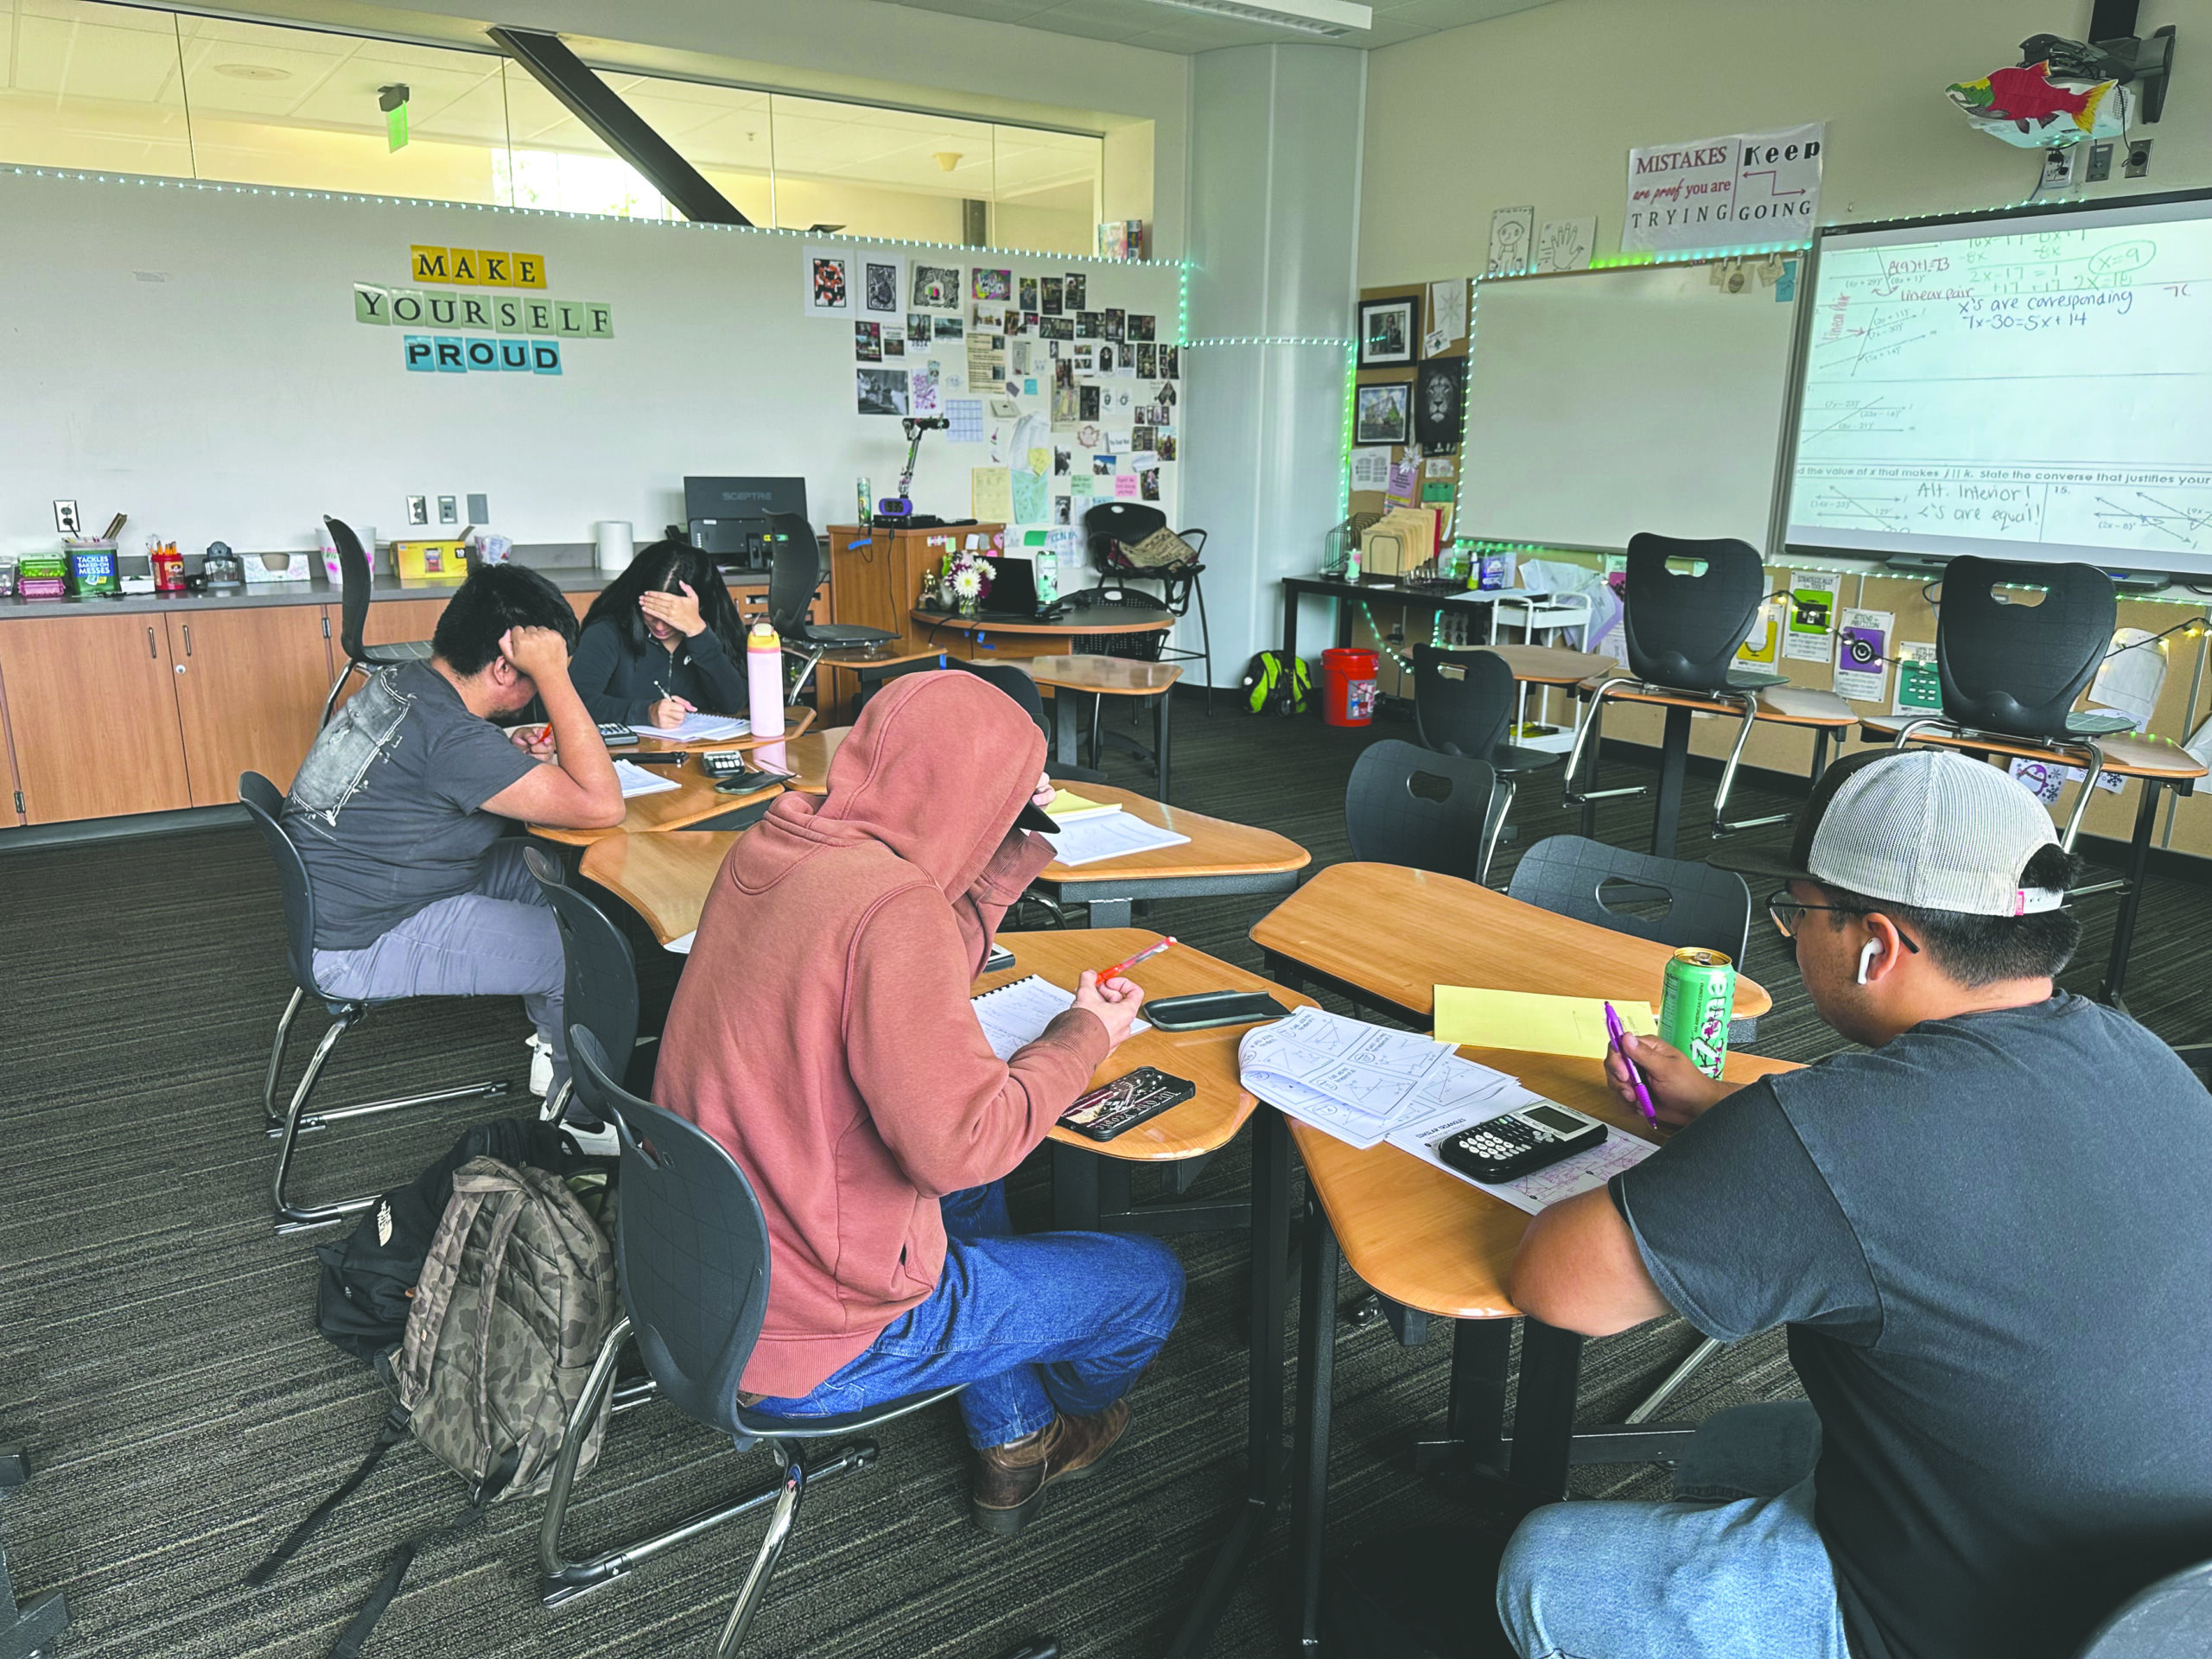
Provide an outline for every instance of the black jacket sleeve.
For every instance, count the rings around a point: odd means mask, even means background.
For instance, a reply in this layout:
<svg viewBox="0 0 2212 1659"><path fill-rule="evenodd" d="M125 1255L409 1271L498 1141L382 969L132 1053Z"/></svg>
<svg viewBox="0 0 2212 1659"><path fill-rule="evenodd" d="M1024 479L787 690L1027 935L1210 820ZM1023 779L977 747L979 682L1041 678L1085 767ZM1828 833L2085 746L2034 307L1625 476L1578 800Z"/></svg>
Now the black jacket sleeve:
<svg viewBox="0 0 2212 1659"><path fill-rule="evenodd" d="M732 660L718 635L709 626L687 639L684 645L697 690L687 695L702 712L741 718L749 713L748 686L742 665Z"/></svg>
<svg viewBox="0 0 2212 1659"><path fill-rule="evenodd" d="M604 620L585 627L570 662L570 679L588 712L600 722L645 723L650 718L652 699L631 697L617 688L617 681L630 678L622 672L626 654L619 627Z"/></svg>

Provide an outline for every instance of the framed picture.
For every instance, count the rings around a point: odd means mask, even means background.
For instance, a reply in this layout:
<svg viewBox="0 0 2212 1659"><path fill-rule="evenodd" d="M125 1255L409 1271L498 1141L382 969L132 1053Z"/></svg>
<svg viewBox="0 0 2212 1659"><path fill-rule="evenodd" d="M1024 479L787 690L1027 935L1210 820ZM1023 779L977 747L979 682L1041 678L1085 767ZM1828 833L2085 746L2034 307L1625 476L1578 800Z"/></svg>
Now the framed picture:
<svg viewBox="0 0 2212 1659"><path fill-rule="evenodd" d="M1415 357L1418 296L1409 296L1402 297L1363 301L1358 305L1359 343L1357 366L1365 368L1412 364Z"/></svg>
<svg viewBox="0 0 2212 1659"><path fill-rule="evenodd" d="M1357 386L1356 392L1355 443L1364 446L1405 444L1408 440L1409 397L1414 387L1408 383Z"/></svg>
<svg viewBox="0 0 2212 1659"><path fill-rule="evenodd" d="M1414 402L1415 438L1425 452L1453 449L1460 443L1467 359L1462 357L1433 359L1421 364L1417 373Z"/></svg>

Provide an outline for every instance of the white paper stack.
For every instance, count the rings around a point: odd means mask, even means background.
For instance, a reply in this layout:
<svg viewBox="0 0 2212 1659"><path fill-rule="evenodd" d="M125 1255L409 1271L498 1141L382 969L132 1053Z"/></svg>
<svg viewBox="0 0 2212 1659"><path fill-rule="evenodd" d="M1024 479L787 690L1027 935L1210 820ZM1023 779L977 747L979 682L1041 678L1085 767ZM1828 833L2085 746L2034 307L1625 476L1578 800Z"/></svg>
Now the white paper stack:
<svg viewBox="0 0 2212 1659"><path fill-rule="evenodd" d="M1074 1004L1074 994L1033 974L971 999L971 1005L992 1048L1000 1059L1009 1061L1020 1049L1039 1038L1052 1020ZM1131 1036L1152 1029L1141 1018L1132 1024Z"/></svg>
<svg viewBox="0 0 2212 1659"><path fill-rule="evenodd" d="M615 760L613 766L624 799L678 789L680 785L676 779L626 760Z"/></svg>
<svg viewBox="0 0 2212 1659"><path fill-rule="evenodd" d="M1450 1046L1416 1033L1400 1032L1304 1007L1287 1019L1250 1030L1239 1044L1240 1077L1244 1088L1271 1105L1362 1149L1376 1145L1405 1123L1518 1090L1511 1077L1459 1058Z"/></svg>
<svg viewBox="0 0 2212 1659"><path fill-rule="evenodd" d="M673 728L633 724L629 728L639 736L672 741L720 741L749 735L750 727L748 720L693 712Z"/></svg>
<svg viewBox="0 0 2212 1659"><path fill-rule="evenodd" d="M1154 849L1188 842L1191 837L1155 825L1135 815L1118 810L1065 822L1060 832L1045 836L1055 848L1056 861L1065 867L1077 867Z"/></svg>

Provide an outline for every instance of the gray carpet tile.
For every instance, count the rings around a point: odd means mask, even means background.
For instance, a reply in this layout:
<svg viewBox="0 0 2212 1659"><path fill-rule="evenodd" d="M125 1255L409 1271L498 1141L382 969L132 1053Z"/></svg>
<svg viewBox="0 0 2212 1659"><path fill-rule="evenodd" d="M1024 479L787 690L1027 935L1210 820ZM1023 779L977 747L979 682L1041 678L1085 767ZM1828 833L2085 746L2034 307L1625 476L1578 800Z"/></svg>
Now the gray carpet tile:
<svg viewBox="0 0 2212 1659"><path fill-rule="evenodd" d="M326 1652L396 1541L457 1512L462 1488L415 1447L403 1447L267 1591L242 1588L243 1573L359 1459L385 1404L372 1377L310 1329L316 1236L272 1236L258 1097L268 1043L287 991L276 884L252 833L226 829L0 857L5 1197L0 1203L0 1438L29 1446L37 1473L0 1511L17 1586L67 1592L70 1659L304 1659ZM1056 1495L1046 1520L1014 1543L984 1538L964 1518L965 1447L950 1408L893 1425L874 1468L812 1491L747 1651L753 1655L987 1659L1041 1630L1086 1659L1135 1659L1162 1651L1243 1489L1247 1247L1231 1235L1175 1240L1191 1281L1185 1319L1138 1396L1131 1435L1101 1478ZM424 1557L374 1638L372 1656L671 1656L709 1649L759 1534L741 1522L552 1615L536 1603L536 1502L498 1507L482 1529ZM1448 1371L1448 1331L1407 1350L1378 1325L1339 1336L1330 1499L1333 1546L1459 1512L1409 1471L1410 1443L1440 1418ZM1175 800L1281 830L1327 862L1344 858L1343 789L1360 749L1404 721L1351 732L1202 709L1179 697ZM341 1045L326 1102L526 1075L525 1022L513 1001L429 1001L380 1011ZM765 1458L741 1458L663 1406L620 1417L572 1513L572 1542L587 1548L765 1479ZM310 1196L395 1185L439 1154L468 1118L529 1108L519 1092L510 1103L404 1115L305 1138L298 1186ZM2203 890L2154 880L2136 954L2135 1010L2164 1035L2201 1037ZM1585 1421L1618 1417L1696 1343L1695 1333L1671 1319L1588 1346L1580 1408ZM1681 1419L1796 1390L1778 1334L1734 1347L1694 1376L1668 1410ZM1810 1060L1840 1044L1810 1014L1779 943L1760 922L1746 968L1776 995L1758 1050ZM1284 1549L1278 1534L1223 1618L1215 1655L1283 1652ZM1245 933L1266 899L1162 903L1145 919L1198 947L1256 968ZM1496 879L1533 840L1573 828L1552 773L1526 785ZM1584 1495L1656 1494L1656 1470L1579 1468ZM1049 1198L1041 1157L1012 1179L1017 1221L1041 1225ZM1601 837L1640 846L1649 824L1648 800L1607 807ZM2113 901L2091 899L2080 989L2099 979ZM1208 1168L1200 1192L1242 1192L1248 1167L1240 1141ZM681 963L641 950L646 1007L664 1006ZM1690 779L1682 850L1701 854L1712 785ZM311 1013L295 1039L294 1075L321 1024ZM1111 756L1116 779L1143 786L1135 761ZM1605 783L1635 781L1638 767L1608 762Z"/></svg>

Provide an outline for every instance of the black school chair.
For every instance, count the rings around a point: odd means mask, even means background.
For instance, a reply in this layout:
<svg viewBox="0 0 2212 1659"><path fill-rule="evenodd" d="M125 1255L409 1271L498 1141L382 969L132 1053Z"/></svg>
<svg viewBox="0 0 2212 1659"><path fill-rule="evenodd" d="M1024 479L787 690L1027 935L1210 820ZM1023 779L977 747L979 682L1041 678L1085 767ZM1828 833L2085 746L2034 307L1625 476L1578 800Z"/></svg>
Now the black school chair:
<svg viewBox="0 0 2212 1659"><path fill-rule="evenodd" d="M805 665L786 696L786 702L797 699L821 656L829 651L880 645L899 637L892 632L864 626L812 622L808 613L824 578L820 544L808 519L798 513L767 514L771 556L766 601L767 618L779 636L784 652ZM889 531L877 532L887 541Z"/></svg>
<svg viewBox="0 0 2212 1659"><path fill-rule="evenodd" d="M1943 713L1912 719L1899 729L1895 746L1901 748L1920 732L1936 730L1960 739L1983 735L2041 747L2084 768L2085 777L2062 839L2070 851L2104 760L2098 738L2131 730L2134 722L2124 714L2074 713L2071 707L2111 649L2116 619L2116 594L2110 576L2086 563L2024 564L1962 556L1945 566L1938 608L1936 653ZM2009 601L2001 589L2042 589L2042 601L2032 605Z"/></svg>
<svg viewBox="0 0 2212 1659"><path fill-rule="evenodd" d="M374 1192L315 1205L301 1205L286 1196L288 1177L299 1135L336 1122L421 1105L501 1097L509 1091L505 1083L487 1082L307 1113L307 1104L338 1041L372 1010L391 1003L329 997L317 985L314 972L315 901L305 862L280 823L284 797L267 778L249 771L239 777L238 797L267 845L276 868L286 926L288 958L296 986L276 1033L264 1083L264 1101L266 1133L280 1141L272 1187L278 1233L286 1234L328 1224L371 1208L378 1195ZM303 1002L311 996L323 1004L333 1021L318 1043L282 1116L276 1110L276 1097L290 1031Z"/></svg>
<svg viewBox="0 0 2212 1659"><path fill-rule="evenodd" d="M1201 648L1195 650L1162 646L1160 659L1204 661L1209 717L1211 712L1212 680L1209 626L1202 589L1203 554L1208 533L1201 528L1174 531L1167 550L1173 556L1163 563L1140 563L1132 551L1167 530L1166 518L1158 508L1135 503L1114 501L1101 503L1084 511L1083 527L1094 563L1103 575L1116 579L1114 586L1124 588L1131 580L1160 583L1160 604L1180 620L1187 616L1195 600L1201 626Z"/></svg>
<svg viewBox="0 0 2212 1659"><path fill-rule="evenodd" d="M1608 698L1625 690L1681 691L1731 708L1742 722L1716 792L1713 830L1717 836L1783 820L1780 817L1732 822L1726 818L1727 803L1757 711L1758 690L1787 681L1783 673L1738 665L1735 657L1768 594L1765 570L1757 550L1734 538L1690 540L1642 532L1631 537L1628 547L1623 625L1628 672L1610 675L1597 686L1566 765L1564 804L1574 807L1644 793L1644 785L1599 791L1577 786L1585 748L1598 753L1603 709ZM1669 562L1703 563L1702 575L1670 571Z"/></svg>
<svg viewBox="0 0 2212 1659"><path fill-rule="evenodd" d="M610 918L590 899L566 885L561 863L536 846L524 849L524 861L550 907L562 940L564 959L564 1020L601 1034L607 1053L626 1057L626 1084L635 1080L650 1092L652 1064L637 1052L658 1039L639 1039L639 996L634 957L628 941ZM562 1122L575 1096L574 1076L543 1101L540 1117L549 1122Z"/></svg>
<svg viewBox="0 0 2212 1659"><path fill-rule="evenodd" d="M1363 751L1348 785L1344 817L1353 856L1357 861L1394 864L1480 881L1486 868L1491 815L1497 793L1495 772L1487 761L1439 753L1399 740L1383 740Z"/></svg>
<svg viewBox="0 0 2212 1659"><path fill-rule="evenodd" d="M799 1455L806 1443L866 1432L955 1395L957 1387L910 1395L865 1412L807 1419L772 1418L741 1405L737 1391L767 1307L771 1262L766 1222L754 1189L725 1148L691 1122L625 1090L612 1080L607 1052L588 1028L571 1023L569 1041L578 1098L584 1110L616 1128L621 1142L616 1250L624 1313L607 1337L569 1420L540 1529L541 1599L550 1609L626 1574L668 1548L760 1509L771 1509L766 1531L715 1650L717 1659L735 1655L760 1604L809 1485L873 1465L880 1452L870 1440L844 1446L829 1464L807 1468ZM688 1416L726 1436L741 1453L765 1446L780 1471L777 1479L747 1495L695 1514L660 1532L576 1562L562 1555L559 1539L582 1448L614 1385L620 1352L632 1337L658 1394Z"/></svg>
<svg viewBox="0 0 2212 1659"><path fill-rule="evenodd" d="M2135 1595L2094 1632L2075 1659L2197 1659L2212 1649L2212 1561L2177 1571Z"/></svg>
<svg viewBox="0 0 2212 1659"><path fill-rule="evenodd" d="M346 660L327 693L319 724L327 726L341 691L353 674L372 675L379 670L414 661L428 661L434 649L429 640L366 645L361 638L372 601L372 576L370 560L352 527L327 514L323 519L338 555L341 574L340 645Z"/></svg>
<svg viewBox="0 0 2212 1659"><path fill-rule="evenodd" d="M1505 659L1491 651L1447 648L1422 643L1413 645L1416 727L1422 746L1441 753L1487 760L1498 778L1480 867L1485 881L1499 842L1511 837L1507 820L1521 777L1560 763L1564 757L1556 752L1523 748L1504 741L1518 701L1520 690Z"/></svg>

